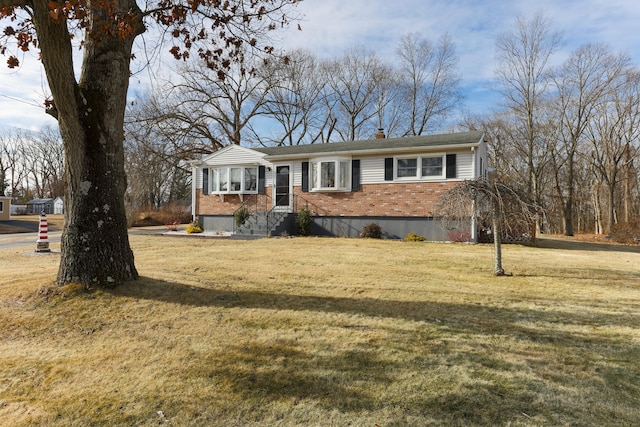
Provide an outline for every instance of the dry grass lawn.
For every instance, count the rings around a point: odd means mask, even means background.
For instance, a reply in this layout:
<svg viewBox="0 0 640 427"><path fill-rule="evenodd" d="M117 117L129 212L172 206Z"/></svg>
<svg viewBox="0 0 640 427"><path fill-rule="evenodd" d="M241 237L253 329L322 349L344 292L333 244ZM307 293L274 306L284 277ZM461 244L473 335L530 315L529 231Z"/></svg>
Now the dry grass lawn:
<svg viewBox="0 0 640 427"><path fill-rule="evenodd" d="M441 426L637 425L640 415L640 250L631 247L565 242L565 248L505 246L503 264L512 277L493 278L490 246L344 239L297 238L237 241L131 236L141 280L111 291L86 293L70 287L56 290L45 286L55 278L58 255L33 255L32 248L0 249L0 424L16 426L154 426Z"/></svg>

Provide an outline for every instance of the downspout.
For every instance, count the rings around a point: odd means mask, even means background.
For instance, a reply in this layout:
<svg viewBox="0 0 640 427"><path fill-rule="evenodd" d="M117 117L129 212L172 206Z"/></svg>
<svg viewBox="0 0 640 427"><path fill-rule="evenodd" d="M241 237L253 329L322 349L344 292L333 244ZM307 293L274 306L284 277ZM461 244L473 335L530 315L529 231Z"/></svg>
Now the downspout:
<svg viewBox="0 0 640 427"><path fill-rule="evenodd" d="M199 163L198 161L189 161L192 169L192 190L191 194L192 202L191 206L192 212L192 221L195 222L197 215L198 210L197 201L197 194L196 190L197 184L197 167Z"/></svg>
<svg viewBox="0 0 640 427"><path fill-rule="evenodd" d="M192 167L192 221L195 223L197 215L198 210L197 199L196 187L197 185L197 168L194 164Z"/></svg>
<svg viewBox="0 0 640 427"><path fill-rule="evenodd" d="M475 195L472 201L472 208L471 229L471 235L470 242L473 243L477 243L478 241L477 230L477 205Z"/></svg>
<svg viewBox="0 0 640 427"><path fill-rule="evenodd" d="M477 207L475 195L472 200L471 227L470 240L473 244L478 242L477 229ZM476 158L477 154L475 150L475 147L471 147L472 157L472 163L473 179L478 179L478 172L476 169Z"/></svg>

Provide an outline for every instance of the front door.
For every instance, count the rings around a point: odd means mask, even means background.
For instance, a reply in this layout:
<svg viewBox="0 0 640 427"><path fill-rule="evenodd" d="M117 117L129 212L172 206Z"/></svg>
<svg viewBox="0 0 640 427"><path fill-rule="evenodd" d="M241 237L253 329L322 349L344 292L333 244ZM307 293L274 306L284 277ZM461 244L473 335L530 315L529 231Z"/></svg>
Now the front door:
<svg viewBox="0 0 640 427"><path fill-rule="evenodd" d="M274 201L274 208L280 210L290 210L292 203L292 192L291 185L292 181L291 172L292 166L288 164L286 165L276 165L275 168Z"/></svg>

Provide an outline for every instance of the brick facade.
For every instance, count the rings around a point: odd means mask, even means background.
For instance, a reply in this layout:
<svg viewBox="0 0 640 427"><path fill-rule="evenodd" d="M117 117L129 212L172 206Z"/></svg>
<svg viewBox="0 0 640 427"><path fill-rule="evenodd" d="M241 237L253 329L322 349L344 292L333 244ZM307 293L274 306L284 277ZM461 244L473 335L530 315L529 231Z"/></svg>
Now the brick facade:
<svg viewBox="0 0 640 427"><path fill-rule="evenodd" d="M300 203L309 202L309 208L319 216L356 216L419 217L430 217L434 215L434 210L437 199L443 194L455 186L457 182L419 183L396 183L385 184L369 184L361 186L361 191L342 193L320 192L302 192L299 187L294 187L294 193L303 199Z"/></svg>
<svg viewBox="0 0 640 427"><path fill-rule="evenodd" d="M369 216L386 217L432 217L437 200L440 196L455 186L458 182L446 182L393 183L377 184L363 184L360 191L350 192L302 192L300 187L294 187L294 194L296 198L296 211L306 204L317 216L332 216L355 217ZM231 215L242 203L239 196L234 194L224 195L224 201L220 195L203 195L199 188L196 193L197 211L198 215ZM270 210L271 188L266 188L266 195L250 196L245 196L243 201L259 199L259 204L265 205L262 210Z"/></svg>
<svg viewBox="0 0 640 427"><path fill-rule="evenodd" d="M241 201L239 194L226 194L223 196L216 194L203 195L201 189L196 189L196 209L197 215L233 215L236 210L245 202L249 202L258 199L260 204L264 206L261 210L266 211L271 210L271 189L267 188L264 195L245 195Z"/></svg>

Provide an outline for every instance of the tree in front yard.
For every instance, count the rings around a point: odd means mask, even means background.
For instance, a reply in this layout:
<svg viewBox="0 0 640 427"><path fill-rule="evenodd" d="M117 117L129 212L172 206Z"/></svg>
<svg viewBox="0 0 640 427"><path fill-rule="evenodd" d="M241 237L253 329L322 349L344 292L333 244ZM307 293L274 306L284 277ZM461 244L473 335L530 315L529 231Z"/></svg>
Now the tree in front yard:
<svg viewBox="0 0 640 427"><path fill-rule="evenodd" d="M52 97L47 103L47 112L57 119L64 146L65 160L65 223L61 246L61 259L57 279L58 284L80 283L86 286L110 286L134 279L138 276L128 238L124 199L127 184L124 171L123 126L134 41L152 25L159 26L148 39L161 39L160 33L172 36L170 52L176 59L187 59L192 53L220 75L235 62L242 60L242 52L246 45L256 48L269 31L287 24L291 6L301 0L262 0L240 1L196 0L162 0L141 3L149 9L143 10L135 0L61 1L27 0L0 0L0 17L8 24L0 34L0 53L8 56L8 66L14 68L20 66L18 51L39 50ZM74 51L82 47L81 69L76 70ZM268 53L274 48L264 47Z"/></svg>
<svg viewBox="0 0 640 427"><path fill-rule="evenodd" d="M527 196L525 191L495 180L482 179L464 181L440 197L437 204L437 214L445 220L452 228L456 228L460 223L467 222L472 215L477 215L481 223L490 224L494 245L494 275L499 276L506 275L502 263L502 239L505 234L524 233L532 233L531 238L534 239L536 218L542 214L542 210Z"/></svg>

